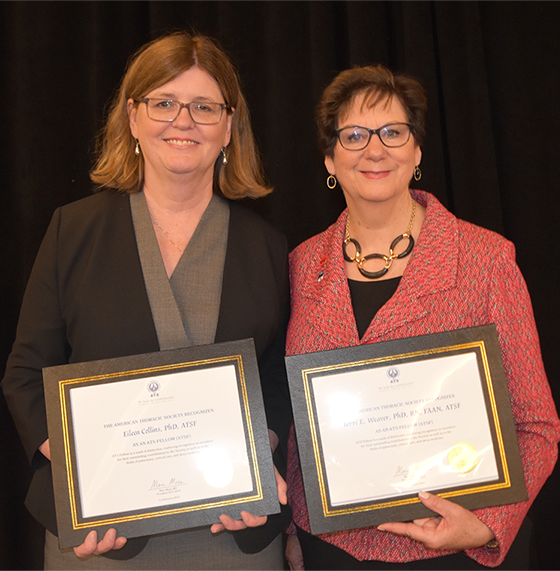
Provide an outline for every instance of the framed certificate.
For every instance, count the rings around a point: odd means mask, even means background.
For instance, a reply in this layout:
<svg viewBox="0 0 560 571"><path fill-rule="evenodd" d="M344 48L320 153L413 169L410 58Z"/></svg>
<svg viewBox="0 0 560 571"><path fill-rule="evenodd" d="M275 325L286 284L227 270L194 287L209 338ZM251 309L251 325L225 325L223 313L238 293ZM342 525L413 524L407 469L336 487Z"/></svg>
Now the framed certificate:
<svg viewBox="0 0 560 571"><path fill-rule="evenodd" d="M252 339L48 368L43 371L59 538L61 548L79 545L93 528L102 536L111 526L127 538L217 523L222 513L238 519L243 509L257 516L279 512L275 479L254 344Z"/></svg>
<svg viewBox="0 0 560 571"><path fill-rule="evenodd" d="M312 533L317 534L408 520L433 515L418 499L418 491L430 491L471 509L524 501L527 495L498 339L494 324L443 333L290 357L286 360L300 459Z"/></svg>

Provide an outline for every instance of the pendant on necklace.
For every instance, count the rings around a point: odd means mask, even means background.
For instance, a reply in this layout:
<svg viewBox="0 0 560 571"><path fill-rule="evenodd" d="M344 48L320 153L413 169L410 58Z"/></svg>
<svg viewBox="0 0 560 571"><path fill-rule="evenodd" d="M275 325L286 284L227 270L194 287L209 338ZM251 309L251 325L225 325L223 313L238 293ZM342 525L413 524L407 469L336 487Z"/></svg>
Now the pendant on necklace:
<svg viewBox="0 0 560 571"><path fill-rule="evenodd" d="M347 218L345 232L345 236L342 247L344 259L348 262L355 262L361 275L369 279L378 279L386 274L395 259L402 259L410 254L415 244L415 242L411 232L415 216L416 206L416 202L412 199L412 212L407 231L394 239L391 243L389 249L389 255L374 253L362 257L361 252L361 246L357 240L350 237L349 230L350 217ZM372 272L365 270L363 266L366 261L375 259L380 259L384 261L384 266L380 271ZM395 254L394 251L400 241L406 239L409 241L405 250L399 254ZM356 251L353 256L349 256L347 252L348 243L352 243Z"/></svg>

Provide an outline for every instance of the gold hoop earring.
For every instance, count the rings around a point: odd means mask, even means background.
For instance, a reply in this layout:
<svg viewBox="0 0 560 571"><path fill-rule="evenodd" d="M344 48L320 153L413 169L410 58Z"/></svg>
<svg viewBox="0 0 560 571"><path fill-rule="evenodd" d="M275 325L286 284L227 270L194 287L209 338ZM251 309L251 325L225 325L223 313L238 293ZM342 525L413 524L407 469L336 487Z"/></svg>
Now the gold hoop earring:
<svg viewBox="0 0 560 571"><path fill-rule="evenodd" d="M223 165L226 165L228 161L227 159L226 152L226 147L223 147L221 151L223 156L222 161Z"/></svg>
<svg viewBox="0 0 560 571"><path fill-rule="evenodd" d="M140 149L139 141L137 140L136 139L135 153L136 155L140 155L141 154Z"/></svg>
<svg viewBox="0 0 560 571"><path fill-rule="evenodd" d="M326 180L327 187L330 189L334 189L335 188L337 184L337 180L335 176L333 175L329 175Z"/></svg>
<svg viewBox="0 0 560 571"><path fill-rule="evenodd" d="M421 179L422 175L419 165L417 165L414 170L413 175L415 181L419 181Z"/></svg>

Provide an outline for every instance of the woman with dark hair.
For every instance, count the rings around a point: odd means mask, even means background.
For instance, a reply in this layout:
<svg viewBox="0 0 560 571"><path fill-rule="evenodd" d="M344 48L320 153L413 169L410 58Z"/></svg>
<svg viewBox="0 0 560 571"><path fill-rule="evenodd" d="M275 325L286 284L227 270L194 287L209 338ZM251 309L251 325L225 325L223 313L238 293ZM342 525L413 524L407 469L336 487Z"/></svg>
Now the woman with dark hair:
<svg viewBox="0 0 560 571"><path fill-rule="evenodd" d="M537 333L526 285L516 264L513 245L499 235L456 218L430 193L410 189L410 179L420 180L421 147L425 129L426 96L419 82L403 74L394 74L381 65L344 70L327 87L317 107L319 143L328 173L327 187L340 185L348 207L331 227L297 247L290 256L291 312L287 340L287 355L328 350L490 324L496 324L508 384L529 498L526 502L471 511L438 496L420 492L420 501L439 516L406 523L392 522L380 526L313 536L310 529L295 435L291 433L288 466L288 498L293 511L287 554L292 569L468 569L486 566L522 569L530 568L530 524L525 515L556 462L560 425L544 370Z"/></svg>
<svg viewBox="0 0 560 571"><path fill-rule="evenodd" d="M112 529L99 542L94 530L77 549L61 552L58 547L47 428L41 371L45 367L253 337L257 353L272 447L279 458L287 440L290 411L283 361L285 333L289 310L286 239L249 210L233 201L245 197L256 198L268 194L253 138L247 108L234 67L216 43L207 37L175 32L143 46L130 61L100 139L100 156L90 176L100 190L94 195L56 210L40 249L24 296L17 335L2 385L9 406L35 473L25 505L46 529L45 569L276 569L284 567L280 533L267 532L261 553L244 554L236 544L234 531L265 524L267 518L243 512L241 521L222 516L222 523L206 528L127 541ZM285 503L285 482L278 478L280 502ZM252 551L251 536L244 535L245 551Z"/></svg>

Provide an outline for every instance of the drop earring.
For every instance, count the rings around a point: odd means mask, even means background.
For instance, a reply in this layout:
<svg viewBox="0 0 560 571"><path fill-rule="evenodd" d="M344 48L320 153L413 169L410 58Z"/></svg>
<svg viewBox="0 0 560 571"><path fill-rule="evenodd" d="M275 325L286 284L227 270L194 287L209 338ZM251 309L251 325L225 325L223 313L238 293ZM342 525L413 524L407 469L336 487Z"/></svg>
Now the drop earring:
<svg viewBox="0 0 560 571"><path fill-rule="evenodd" d="M135 153L136 155L140 155L141 154L140 149L140 147L138 139L136 139Z"/></svg>
<svg viewBox="0 0 560 571"><path fill-rule="evenodd" d="M222 161L223 165L226 165L228 161L227 159L226 150L228 148L224 147L223 147L221 151L223 156Z"/></svg>
<svg viewBox="0 0 560 571"><path fill-rule="evenodd" d="M327 187L330 189L334 189L335 188L337 184L337 180L335 176L331 174L331 175L328 176L326 180Z"/></svg>
<svg viewBox="0 0 560 571"><path fill-rule="evenodd" d="M415 181L419 181L421 179L422 175L419 165L417 165L414 170L413 175Z"/></svg>

